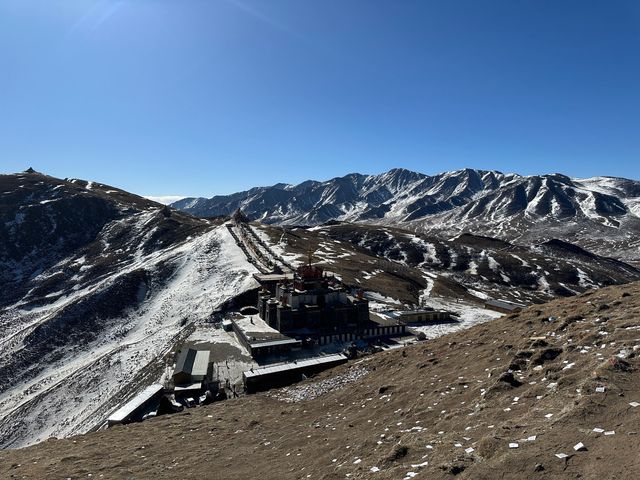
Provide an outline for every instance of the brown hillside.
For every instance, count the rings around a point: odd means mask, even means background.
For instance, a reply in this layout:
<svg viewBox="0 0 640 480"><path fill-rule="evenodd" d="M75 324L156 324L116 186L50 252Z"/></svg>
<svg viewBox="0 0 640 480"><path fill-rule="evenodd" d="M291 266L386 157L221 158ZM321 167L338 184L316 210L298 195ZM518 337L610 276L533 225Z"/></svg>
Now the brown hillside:
<svg viewBox="0 0 640 480"><path fill-rule="evenodd" d="M0 478L107 478L326 479L363 478L457 478L480 479L513 478L640 478L639 433L640 405L640 283L612 287L545 304L467 330L401 350L390 351L353 362L287 389L236 399L141 423L63 440L50 440L33 447L0 453ZM573 447L581 442L586 449L577 451Z"/></svg>

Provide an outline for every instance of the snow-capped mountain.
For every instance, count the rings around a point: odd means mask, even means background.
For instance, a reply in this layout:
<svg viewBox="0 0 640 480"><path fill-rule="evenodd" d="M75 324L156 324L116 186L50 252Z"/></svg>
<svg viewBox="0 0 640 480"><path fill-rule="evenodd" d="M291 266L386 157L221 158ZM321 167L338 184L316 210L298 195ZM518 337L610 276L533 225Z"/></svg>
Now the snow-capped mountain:
<svg viewBox="0 0 640 480"><path fill-rule="evenodd" d="M61 180L31 171L14 175L0 175L0 325L0 448L24 446L47 438L86 432L96 427L126 397L161 378L172 349L189 334L193 323L204 322L239 295L256 286L251 274L256 272L221 221L198 218L103 184L72 179ZM325 244L323 260L355 286L362 279L385 294L385 283L377 283L379 257L401 263L411 270L405 281L420 291L440 282L459 292L450 280L472 290L483 289L491 295L513 289L515 299L531 300L569 294L589 288L638 279L639 272L629 265L591 255L570 245L555 242L523 248L472 236L459 236L454 240L371 225L345 225L308 231L316 236L307 246L296 231L286 232L300 255L319 246L320 238L330 237L342 250L331 258ZM451 214L521 177L485 172L478 178L466 171L460 174L467 180L457 181L444 174L439 178L398 170L376 177L352 175L324 187L316 181L297 187L278 185L261 193L262 203L278 195L288 195L297 188L310 192L308 202L345 207L350 197L364 196L336 218L364 220L365 203L390 206L386 215L370 215L368 222L391 223L395 212L407 211L419 188L428 189L442 215ZM584 188L609 197L633 198L635 183L603 182L581 181ZM607 216L620 221L619 227L606 226L607 230L624 229L622 219L634 206L624 202L627 213ZM402 221L408 226L417 221L406 214ZM286 234L271 228L278 242ZM389 272L393 285L400 278ZM282 214L279 221L290 221Z"/></svg>
<svg viewBox="0 0 640 480"><path fill-rule="evenodd" d="M367 222L382 224L403 224L419 231L453 236L465 232L494 236L512 241L522 238L530 243L558 238L572 242L606 255L612 255L629 260L637 260L640 228L640 182L623 178L603 177L576 179L559 174L531 176L467 169L430 176L402 169L395 169L380 175L352 174L322 182L307 181L297 185L279 184L268 187L260 187L227 196L217 196L210 199L187 198L173 204L175 208L200 216L228 215L239 207L251 218L277 224L318 225L332 220Z"/></svg>
<svg viewBox="0 0 640 480"><path fill-rule="evenodd" d="M158 380L164 370L165 356L192 323L206 319L226 301L254 286L251 274L256 271L246 260L225 226L189 216L106 185L76 180L61 180L36 173L0 176L0 344L0 447L18 447L54 436L64 436L91 430L130 392Z"/></svg>

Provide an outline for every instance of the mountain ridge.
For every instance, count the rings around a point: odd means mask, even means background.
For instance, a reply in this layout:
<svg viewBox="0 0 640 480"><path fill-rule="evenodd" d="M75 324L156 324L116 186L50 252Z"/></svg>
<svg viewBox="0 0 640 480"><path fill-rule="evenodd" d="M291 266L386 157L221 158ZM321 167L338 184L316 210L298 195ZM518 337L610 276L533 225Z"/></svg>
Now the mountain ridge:
<svg viewBox="0 0 640 480"><path fill-rule="evenodd" d="M127 396L161 377L169 352L196 328L233 303L238 296L256 287L252 275L256 270L233 239L223 219L198 218L101 183L75 179L59 179L34 172L25 173L0 176L0 274L4 288L0 292L0 447L20 447L54 436L66 436L92 430ZM410 230L368 223L335 223L334 228L276 228L254 223L255 229L274 249L293 261L305 257L312 248L320 265L341 275L349 285L368 289L375 300L389 297L394 305L415 305L424 300L434 307L454 310L464 316L461 329L484 315L483 299L488 297L537 302L558 295L569 295L599 286L626 282L639 278L638 269L586 253L569 244L510 246L500 239L457 235L455 240L445 240ZM342 199L364 187L372 198L389 198L408 189L422 178L407 171L394 171L385 178L385 187L354 174L325 192L327 198ZM445 187L453 198L469 196L466 186L442 177L431 182ZM478 187L478 177L472 172L463 174ZM499 179L488 174L481 181L492 185ZM317 188L317 184L309 183L304 188Z"/></svg>
<svg viewBox="0 0 640 480"><path fill-rule="evenodd" d="M52 435L63 436L91 430L131 391L157 380L163 370L166 355L181 336L188 334L191 322L207 320L212 312L241 293L253 287L251 273L257 271L248 263L225 226L218 222L196 218L107 185L75 179L59 179L34 172L0 176L0 277L3 287L0 291L0 448L24 446Z"/></svg>
<svg viewBox="0 0 640 480"><path fill-rule="evenodd" d="M187 198L172 204L174 208L199 216L228 215L240 207L250 218L270 224L318 226L329 221L363 222L405 226L421 232L452 236L464 232L491 236L512 241L524 236L527 242L541 242L556 237L602 254L612 252L621 259L639 260L637 249L640 243L627 234L640 234L640 181L616 177L571 178L560 173L525 176L488 170L465 169L428 175L399 168L377 175L349 174L322 182L309 180L296 185L278 184L210 198Z"/></svg>

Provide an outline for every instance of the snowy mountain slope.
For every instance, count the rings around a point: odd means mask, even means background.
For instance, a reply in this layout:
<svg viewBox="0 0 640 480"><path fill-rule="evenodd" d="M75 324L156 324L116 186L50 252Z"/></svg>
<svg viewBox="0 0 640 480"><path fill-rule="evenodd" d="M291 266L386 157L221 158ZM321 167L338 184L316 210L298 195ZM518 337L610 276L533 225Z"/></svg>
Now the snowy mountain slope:
<svg viewBox="0 0 640 480"><path fill-rule="evenodd" d="M297 185L278 184L270 187L260 187L227 196L217 196L210 199L198 198L187 198L174 203L174 207L199 216L228 215L240 207L249 217L262 219L267 223L302 224L316 224L336 219L343 220L355 220L390 217L409 221L421 207L426 214L450 209L467 202L480 191L494 189L505 179L510 177L498 173L469 170L430 176L402 169L394 169L383 174L375 176L354 173L323 182L307 181Z"/></svg>
<svg viewBox="0 0 640 480"><path fill-rule="evenodd" d="M606 256L614 256L624 260L637 260L639 256L640 217L636 213L640 183L631 180L602 177L586 180L574 180L558 174L541 177L522 177L457 209L423 220L410 222L410 226L425 233L453 236L466 232L492 236L522 243L539 243L555 238L565 240Z"/></svg>
<svg viewBox="0 0 640 480"><path fill-rule="evenodd" d="M560 174L532 176L468 169L429 176L402 169L395 169L380 175L352 174L323 182L309 181L296 185L280 184L213 198L188 198L175 203L174 207L199 216L228 215L239 207L250 217L268 223L296 225L318 225L332 220L396 225L401 224L420 232L452 236L467 232L498 237L511 241L521 238L530 243L558 238L591 248L602 254L631 260L638 258L640 223L640 182L621 178L597 177L586 179L573 179Z"/></svg>
<svg viewBox="0 0 640 480"><path fill-rule="evenodd" d="M0 195L0 233L4 240L0 259L4 285L12 285L0 292L0 447L23 446L46 438L85 432L98 425L123 398L143 385L157 380L164 371L164 358L191 322L208 318L215 310L238 294L255 287L251 275L256 270L246 260L225 226L187 216L110 187L85 182L57 180L37 173L0 177L4 197ZM21 263L20 251L28 252ZM75 220L61 224L69 215Z"/></svg>
<svg viewBox="0 0 640 480"><path fill-rule="evenodd" d="M96 426L128 396L162 376L167 355L178 339L188 334L190 323L204 320L237 295L255 286L250 274L256 271L237 247L223 222L196 218L106 185L78 180L60 180L33 172L0 176L0 314L0 447L20 447L49 437L85 432ZM430 293L468 296L472 302L475 294L535 301L598 286L638 279L638 271L621 262L597 256L568 244L552 241L527 247L466 234L451 240L370 223L385 222L415 206L421 191L428 192L420 207L447 215L496 192L499 186L519 182L521 177L490 172L463 171L457 176L446 174L434 177L398 170L375 178L352 174L324 189L318 181L296 186L278 185L255 201L294 194L298 205L316 204L349 206L343 215L366 223L283 230L265 226L288 260L313 248L318 259L350 283L410 302ZM306 221L324 216L322 208L309 213L300 208L300 218ZM389 216L375 217L369 204L387 205ZM389 259L393 267L383 273L379 264ZM354 202L348 199L360 191L365 197ZM406 268L399 275L393 265ZM283 219L287 209L278 207Z"/></svg>
<svg viewBox="0 0 640 480"><path fill-rule="evenodd" d="M614 259L596 255L570 243L554 240L532 245L517 245L494 238L465 234L449 240L404 230L397 227L342 223L309 228L291 228L279 229L269 226L254 226L277 252L288 251L292 262L291 252L296 252L301 260L309 250L314 251L314 260L342 276L345 281L359 285L368 290L380 291L387 284L387 294L409 303L417 303L417 295L412 301L409 293L416 284L427 293L434 289L449 296L461 298L470 294L480 301L487 297L508 299L527 303L544 301L559 296L569 296L594 288L640 280L640 270L633 266ZM407 267L396 270L395 265Z"/></svg>
<svg viewBox="0 0 640 480"><path fill-rule="evenodd" d="M482 293L518 301L538 301L560 296L570 296L588 289L640 280L640 270L623 262L593 254L574 245L557 240L526 246L512 244L491 238L465 234L451 240L442 240L435 237L407 234L391 229L365 233L364 238L349 232L344 238L340 233L328 233L333 237L356 242L380 256L407 264L412 267L425 268L436 273L440 273L470 288L475 288ZM332 227L329 232L339 231L339 227Z"/></svg>

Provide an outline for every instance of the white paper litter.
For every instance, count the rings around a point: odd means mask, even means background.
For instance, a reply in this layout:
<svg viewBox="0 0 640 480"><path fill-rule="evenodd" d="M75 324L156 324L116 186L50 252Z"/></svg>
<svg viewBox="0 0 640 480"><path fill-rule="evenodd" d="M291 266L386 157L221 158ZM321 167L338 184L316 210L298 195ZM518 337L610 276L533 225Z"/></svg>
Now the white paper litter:
<svg viewBox="0 0 640 480"><path fill-rule="evenodd" d="M513 443L509 443L509 448L519 448L519 444L514 442Z"/></svg>

